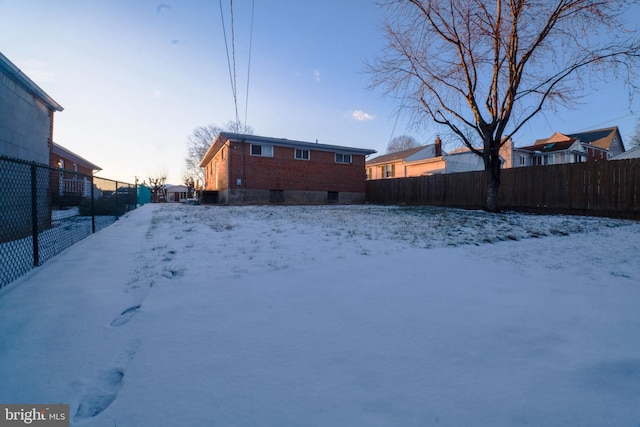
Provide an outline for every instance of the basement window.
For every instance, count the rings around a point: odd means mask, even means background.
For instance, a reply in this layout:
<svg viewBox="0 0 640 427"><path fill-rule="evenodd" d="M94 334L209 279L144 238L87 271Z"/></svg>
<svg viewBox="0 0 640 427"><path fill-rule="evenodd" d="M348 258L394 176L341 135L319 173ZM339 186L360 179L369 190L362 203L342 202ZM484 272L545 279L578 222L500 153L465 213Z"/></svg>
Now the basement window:
<svg viewBox="0 0 640 427"><path fill-rule="evenodd" d="M273 157L273 146L267 145L251 144L251 149L250 153L254 156Z"/></svg>
<svg viewBox="0 0 640 427"><path fill-rule="evenodd" d="M269 202L274 203L280 203L284 202L284 191L282 190L277 190L271 189L273 190L270 190L269 198Z"/></svg>

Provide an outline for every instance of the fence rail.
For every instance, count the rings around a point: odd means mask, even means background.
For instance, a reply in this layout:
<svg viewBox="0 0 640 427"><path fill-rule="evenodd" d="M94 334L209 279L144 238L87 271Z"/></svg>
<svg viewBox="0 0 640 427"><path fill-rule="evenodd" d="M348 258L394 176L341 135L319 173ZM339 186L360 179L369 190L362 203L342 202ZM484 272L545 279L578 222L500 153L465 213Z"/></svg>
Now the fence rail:
<svg viewBox="0 0 640 427"><path fill-rule="evenodd" d="M119 216L136 207L136 185L129 184L35 163L0 156L0 289L35 267L40 265L71 245L114 222Z"/></svg>
<svg viewBox="0 0 640 427"><path fill-rule="evenodd" d="M566 213L621 217L640 219L640 159L627 159L623 160L542 166L506 169L502 170L499 204L502 209L527 210L550 213ZM483 207L486 195L486 179L484 171L392 179L370 180L366 182L366 201L373 203L392 204L420 204L479 209Z"/></svg>

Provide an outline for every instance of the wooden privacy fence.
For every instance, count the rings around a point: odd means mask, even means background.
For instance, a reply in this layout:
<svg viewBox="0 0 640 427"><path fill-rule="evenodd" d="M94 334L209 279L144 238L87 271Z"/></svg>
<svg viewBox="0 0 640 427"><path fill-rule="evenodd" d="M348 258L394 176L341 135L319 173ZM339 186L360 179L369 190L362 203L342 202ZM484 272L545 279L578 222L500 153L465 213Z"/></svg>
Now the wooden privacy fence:
<svg viewBox="0 0 640 427"><path fill-rule="evenodd" d="M527 210L551 213L568 213L622 217L640 219L640 158L622 160L502 169L499 204L502 209ZM477 209L483 208L486 192L486 177L483 171L392 179L370 180L366 182L366 201L371 203L392 204L420 204Z"/></svg>

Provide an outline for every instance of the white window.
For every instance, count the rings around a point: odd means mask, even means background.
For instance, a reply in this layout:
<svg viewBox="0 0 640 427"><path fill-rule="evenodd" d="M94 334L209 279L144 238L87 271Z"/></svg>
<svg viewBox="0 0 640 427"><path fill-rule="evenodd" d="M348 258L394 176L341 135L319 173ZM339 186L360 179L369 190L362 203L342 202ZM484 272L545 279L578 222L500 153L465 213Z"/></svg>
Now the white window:
<svg viewBox="0 0 640 427"><path fill-rule="evenodd" d="M346 154L336 153L335 156L335 162L337 163L341 163L350 164L352 161L351 155L350 154Z"/></svg>
<svg viewBox="0 0 640 427"><path fill-rule="evenodd" d="M263 145L251 144L251 155L258 156L269 157L273 157L273 146L267 145Z"/></svg>
<svg viewBox="0 0 640 427"><path fill-rule="evenodd" d="M295 159L308 160L310 159L310 151L305 149L295 149Z"/></svg>

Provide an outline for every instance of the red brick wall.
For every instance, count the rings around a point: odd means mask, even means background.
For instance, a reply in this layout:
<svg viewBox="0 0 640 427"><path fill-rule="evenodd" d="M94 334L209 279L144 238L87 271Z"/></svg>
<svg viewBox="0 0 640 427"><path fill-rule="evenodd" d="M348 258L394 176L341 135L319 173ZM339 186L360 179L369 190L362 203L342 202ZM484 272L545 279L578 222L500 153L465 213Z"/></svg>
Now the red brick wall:
<svg viewBox="0 0 640 427"><path fill-rule="evenodd" d="M206 180L205 190L215 191L216 190L223 190L227 189L228 175L229 151L229 147L225 146L220 150L219 150L205 168L205 182ZM215 166L216 162L218 163L217 186L216 183L216 179Z"/></svg>
<svg viewBox="0 0 640 427"><path fill-rule="evenodd" d="M234 143L229 151L230 172L229 181L230 188L268 190L273 189L307 191L324 191L365 192L365 160L364 155L352 155L352 164L335 163L335 153L310 150L310 160L299 160L294 158L294 148L274 146L273 157L254 156L250 154L250 143ZM242 179L241 185L237 185L238 178Z"/></svg>
<svg viewBox="0 0 640 427"><path fill-rule="evenodd" d="M592 161L596 161L607 160L607 155L604 151L593 148L587 147L587 161L591 162Z"/></svg>
<svg viewBox="0 0 640 427"><path fill-rule="evenodd" d="M54 111L49 109L48 113L49 117L49 135L47 143L48 147L50 154L53 147L53 137L54 117ZM55 166L53 163L51 164Z"/></svg>
<svg viewBox="0 0 640 427"><path fill-rule="evenodd" d="M50 153L50 163L52 167L58 168L58 161L62 159L64 162L64 170L74 172L73 161L62 157L54 153ZM78 165L77 173L88 175L92 175L93 171L85 167ZM73 173L67 173L66 171L65 175L70 175L64 178L72 178Z"/></svg>

